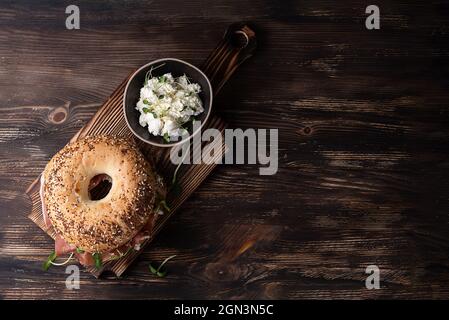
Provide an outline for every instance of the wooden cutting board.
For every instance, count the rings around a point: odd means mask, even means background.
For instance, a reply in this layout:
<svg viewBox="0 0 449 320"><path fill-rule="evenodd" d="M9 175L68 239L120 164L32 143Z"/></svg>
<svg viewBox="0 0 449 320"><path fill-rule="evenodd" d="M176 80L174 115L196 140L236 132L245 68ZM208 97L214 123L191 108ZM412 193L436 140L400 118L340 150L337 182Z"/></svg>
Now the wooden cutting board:
<svg viewBox="0 0 449 320"><path fill-rule="evenodd" d="M170 148L159 148L148 145L135 138L127 126L122 109L123 95L129 76L120 85L100 108L93 117L70 141L75 141L86 136L104 134L120 136L130 139L135 139L143 154L154 164L157 171L165 180L168 185L171 180L176 166L172 164L169 158ZM230 26L222 39L200 69L207 75L213 87L214 95L218 93L222 87L241 63L251 56L256 46L256 38L255 33L246 23L235 23ZM105 263L100 270L90 266L87 270L98 278L104 270L112 271L118 278L128 268L144 247L150 243L169 219L201 184L213 170L216 164L183 164L180 168L177 175L181 192L175 195L169 193L166 200L171 210L158 218L152 236L142 245L142 249L138 251L133 251L120 259ZM53 227L46 227L42 214L42 205L39 193L40 185L40 175L29 187L26 192L30 196L32 204L31 212L28 217L54 239L55 233ZM226 126L225 122L213 113L209 120L205 125L204 130L208 128L217 128L223 136ZM226 148L223 137L222 142L212 141L211 144L222 143L221 148L223 155ZM215 157L222 157L218 153ZM48 248L50 253L52 248Z"/></svg>

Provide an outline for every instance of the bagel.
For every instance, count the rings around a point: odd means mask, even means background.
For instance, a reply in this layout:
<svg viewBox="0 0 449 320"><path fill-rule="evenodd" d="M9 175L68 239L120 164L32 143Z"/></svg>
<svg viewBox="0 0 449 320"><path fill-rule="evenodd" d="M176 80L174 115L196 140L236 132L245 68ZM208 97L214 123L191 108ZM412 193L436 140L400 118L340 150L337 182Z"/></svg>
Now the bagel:
<svg viewBox="0 0 449 320"><path fill-rule="evenodd" d="M154 208L158 186L157 177L152 167L141 154L136 145L122 138L100 135L102 136L90 136L68 144L55 155L46 166L43 175L43 204L49 219L56 232L67 244L90 253L100 253L109 252L122 246L132 240L137 234L151 219L155 215ZM107 177L111 184L110 190L104 198L97 200L91 198L90 191L94 177Z"/></svg>

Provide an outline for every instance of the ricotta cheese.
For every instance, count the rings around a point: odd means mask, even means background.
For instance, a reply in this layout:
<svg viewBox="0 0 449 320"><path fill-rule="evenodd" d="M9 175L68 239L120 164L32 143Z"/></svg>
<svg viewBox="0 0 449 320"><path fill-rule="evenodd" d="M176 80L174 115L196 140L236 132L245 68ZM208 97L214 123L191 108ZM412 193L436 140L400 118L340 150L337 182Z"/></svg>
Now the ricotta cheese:
<svg viewBox="0 0 449 320"><path fill-rule="evenodd" d="M187 76L183 75L178 77L173 77L170 72L158 77L152 77L150 71L145 80L144 86L141 88L139 100L136 105L136 109L140 112L139 122L141 126L147 127L149 133L155 136L163 136L166 142L175 141L181 136L189 134L185 126L186 124L204 111L203 104L199 96L201 89L199 84L190 82Z"/></svg>

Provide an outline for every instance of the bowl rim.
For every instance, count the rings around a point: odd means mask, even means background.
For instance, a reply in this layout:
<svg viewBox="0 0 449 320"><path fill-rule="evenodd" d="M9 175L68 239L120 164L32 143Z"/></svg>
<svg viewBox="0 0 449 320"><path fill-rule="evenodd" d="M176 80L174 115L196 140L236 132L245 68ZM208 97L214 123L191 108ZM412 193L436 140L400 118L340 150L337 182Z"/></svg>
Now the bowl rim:
<svg viewBox="0 0 449 320"><path fill-rule="evenodd" d="M151 145L161 147L173 147L177 145L181 144L191 139L202 129L204 125L208 120L211 112L213 99L213 91L212 86L209 79L202 70L192 64L180 59L174 58L162 58L154 60L142 66L135 71L130 77L127 82L126 86L124 90L122 102L122 109L124 116L126 122L128 127L134 135L142 141ZM199 127L186 138L182 139L179 141L172 143L161 144L146 139L142 137L133 129L128 120L126 109L126 99L128 88L130 83L139 72L143 69L149 66L164 61L175 61L181 63L190 67L196 70L203 76L206 81L209 88L210 96L209 106L208 111L203 121Z"/></svg>

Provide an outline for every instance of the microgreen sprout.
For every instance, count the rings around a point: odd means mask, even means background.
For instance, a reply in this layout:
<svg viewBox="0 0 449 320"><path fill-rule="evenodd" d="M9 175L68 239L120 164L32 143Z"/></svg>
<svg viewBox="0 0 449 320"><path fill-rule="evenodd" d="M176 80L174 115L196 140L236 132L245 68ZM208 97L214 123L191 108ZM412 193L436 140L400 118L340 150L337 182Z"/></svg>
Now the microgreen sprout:
<svg viewBox="0 0 449 320"><path fill-rule="evenodd" d="M60 263L56 263L52 261L50 261L51 264L55 266L62 266L68 263L72 258L74 254L73 251L70 255L64 262Z"/></svg>
<svg viewBox="0 0 449 320"><path fill-rule="evenodd" d="M167 258L160 264L158 268L153 267L153 266L150 262L149 267L149 269L151 273L161 278L166 276L167 272L168 271L164 268L163 268L166 263L170 260L176 257L176 255L172 255Z"/></svg>
<svg viewBox="0 0 449 320"><path fill-rule="evenodd" d="M147 85L149 80L149 79L153 77L152 74L153 71L165 65L165 63L163 63L155 67L151 66L150 70L146 73L145 78L144 86L145 85Z"/></svg>
<svg viewBox="0 0 449 320"><path fill-rule="evenodd" d="M92 256L95 262L95 265L96 269L100 269L102 266L102 261L100 253L96 252L97 253L93 253Z"/></svg>
<svg viewBox="0 0 449 320"><path fill-rule="evenodd" d="M163 138L165 143L170 143L170 137L168 133L166 133L168 132L164 133Z"/></svg>
<svg viewBox="0 0 449 320"><path fill-rule="evenodd" d="M49 269L52 264L52 263L57 257L56 253L54 250L48 257L46 261L44 263L42 267L43 270L46 271Z"/></svg>

